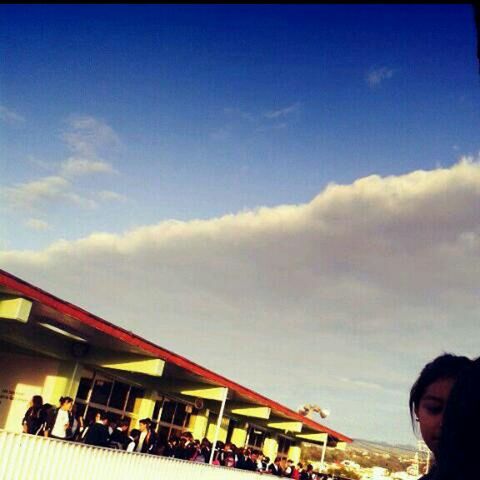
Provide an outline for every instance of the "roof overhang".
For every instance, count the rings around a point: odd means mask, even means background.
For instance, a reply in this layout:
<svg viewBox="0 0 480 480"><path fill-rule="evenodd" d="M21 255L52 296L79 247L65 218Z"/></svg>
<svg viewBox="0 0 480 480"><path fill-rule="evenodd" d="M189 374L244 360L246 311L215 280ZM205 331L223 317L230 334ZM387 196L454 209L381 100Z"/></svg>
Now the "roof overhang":
<svg viewBox="0 0 480 480"><path fill-rule="evenodd" d="M159 346L55 296L40 289L0 269L0 298L22 298L21 305L17 303L17 317L10 321L0 322L0 337L29 349L46 352L46 346L50 355L60 358L67 358L77 351L83 362L142 375L148 376L153 385L161 388L174 378L177 385L186 382L178 394L218 401L222 398L224 389L228 389L229 401L239 407L230 409L233 413L247 417L260 418L292 428L278 428L284 430L304 432L306 428L314 433L325 433L336 441L351 442L350 438L310 419L270 399L209 370L185 358ZM50 331L40 323L47 323L84 341ZM88 348L77 347L79 343L86 344ZM27 313L29 302L31 310ZM0 302L0 314L3 309ZM302 424L303 430L298 430ZM7 310L12 311L11 305ZM106 358L100 359L101 354ZM8 324L6 329L4 323Z"/></svg>

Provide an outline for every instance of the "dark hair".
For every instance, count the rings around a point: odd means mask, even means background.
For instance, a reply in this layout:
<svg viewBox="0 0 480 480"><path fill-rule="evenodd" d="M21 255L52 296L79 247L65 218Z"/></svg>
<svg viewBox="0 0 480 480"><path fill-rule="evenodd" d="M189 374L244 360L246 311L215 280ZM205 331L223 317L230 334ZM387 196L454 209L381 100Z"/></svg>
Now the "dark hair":
<svg viewBox="0 0 480 480"><path fill-rule="evenodd" d="M152 423L150 418L145 418L140 420L139 419L139 423L145 424L149 426L152 424L150 423Z"/></svg>
<svg viewBox="0 0 480 480"><path fill-rule="evenodd" d="M64 405L66 403L73 403L73 399L71 397L67 396L63 397L62 395L59 400L60 405Z"/></svg>
<svg viewBox="0 0 480 480"><path fill-rule="evenodd" d="M133 438L141 436L140 435L140 431L137 429L132 429L130 432L130 436Z"/></svg>
<svg viewBox="0 0 480 480"><path fill-rule="evenodd" d="M414 414L426 389L433 383L441 379L456 379L462 370L472 362L467 356L458 356L446 353L437 357L423 368L419 376L411 388L409 400L409 406L412 423L414 426Z"/></svg>
<svg viewBox="0 0 480 480"><path fill-rule="evenodd" d="M473 478L471 473L475 471L478 454L478 433L480 429L480 357L462 371L453 387L444 413L442 431L439 444L439 457L437 461L438 471L436 480Z"/></svg>
<svg viewBox="0 0 480 480"><path fill-rule="evenodd" d="M110 417L109 413L106 412L102 410L99 410L97 413L97 415L99 415L100 420L106 420L110 421Z"/></svg>
<svg viewBox="0 0 480 480"><path fill-rule="evenodd" d="M32 398L32 407L36 409L38 409L42 407L43 405L43 401L42 396L38 395L34 395Z"/></svg>

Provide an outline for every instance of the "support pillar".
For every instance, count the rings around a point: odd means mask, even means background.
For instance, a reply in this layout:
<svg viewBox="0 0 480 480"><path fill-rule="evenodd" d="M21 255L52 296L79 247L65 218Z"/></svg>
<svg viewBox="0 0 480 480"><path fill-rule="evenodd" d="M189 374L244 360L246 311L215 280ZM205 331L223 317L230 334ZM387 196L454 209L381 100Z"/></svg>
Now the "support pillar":
<svg viewBox="0 0 480 480"><path fill-rule="evenodd" d="M235 446L239 448L243 448L244 447L246 443L247 433L247 429L238 427L235 427L233 430L231 440L230 440Z"/></svg>
<svg viewBox="0 0 480 480"><path fill-rule="evenodd" d="M288 459L291 459L294 463L295 465L299 463L300 462L301 452L301 447L299 446L290 446L289 450L288 451Z"/></svg>
<svg viewBox="0 0 480 480"><path fill-rule="evenodd" d="M272 462L274 461L276 456L277 456L278 450L278 442L276 438L266 438L264 442L263 451L264 455L269 457Z"/></svg>
<svg viewBox="0 0 480 480"><path fill-rule="evenodd" d="M208 420L209 413L209 409L202 409L195 415L191 415L188 427L189 430L192 434L194 438L201 440L206 436Z"/></svg>

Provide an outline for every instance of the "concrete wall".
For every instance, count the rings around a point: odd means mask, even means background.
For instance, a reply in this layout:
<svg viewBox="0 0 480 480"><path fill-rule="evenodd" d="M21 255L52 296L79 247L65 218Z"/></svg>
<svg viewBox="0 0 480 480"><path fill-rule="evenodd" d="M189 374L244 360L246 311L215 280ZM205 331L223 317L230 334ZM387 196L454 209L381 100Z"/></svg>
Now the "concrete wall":
<svg viewBox="0 0 480 480"><path fill-rule="evenodd" d="M66 395L75 393L77 388L77 380L74 376L75 370L75 363L62 362L51 359L45 359L37 356L33 357L11 353L0 353L0 428L15 432L22 432L21 422L33 395L41 395L45 403L57 405L60 397Z"/></svg>

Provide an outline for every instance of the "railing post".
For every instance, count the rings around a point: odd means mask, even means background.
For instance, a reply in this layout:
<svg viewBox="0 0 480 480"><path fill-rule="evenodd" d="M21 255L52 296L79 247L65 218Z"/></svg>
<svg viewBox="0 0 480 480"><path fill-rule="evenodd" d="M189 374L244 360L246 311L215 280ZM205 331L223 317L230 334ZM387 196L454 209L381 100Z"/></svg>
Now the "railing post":
<svg viewBox="0 0 480 480"><path fill-rule="evenodd" d="M328 441L328 434L327 434L324 442L322 450L321 463L321 472L325 471L324 470L324 464L326 449Z"/></svg>
<svg viewBox="0 0 480 480"><path fill-rule="evenodd" d="M225 388L221 406L217 421L214 437L214 439L212 445L211 456L210 454L209 464L212 465L214 457L216 445L217 443L220 426L223 418L224 410L227 398L228 392L228 388Z"/></svg>

